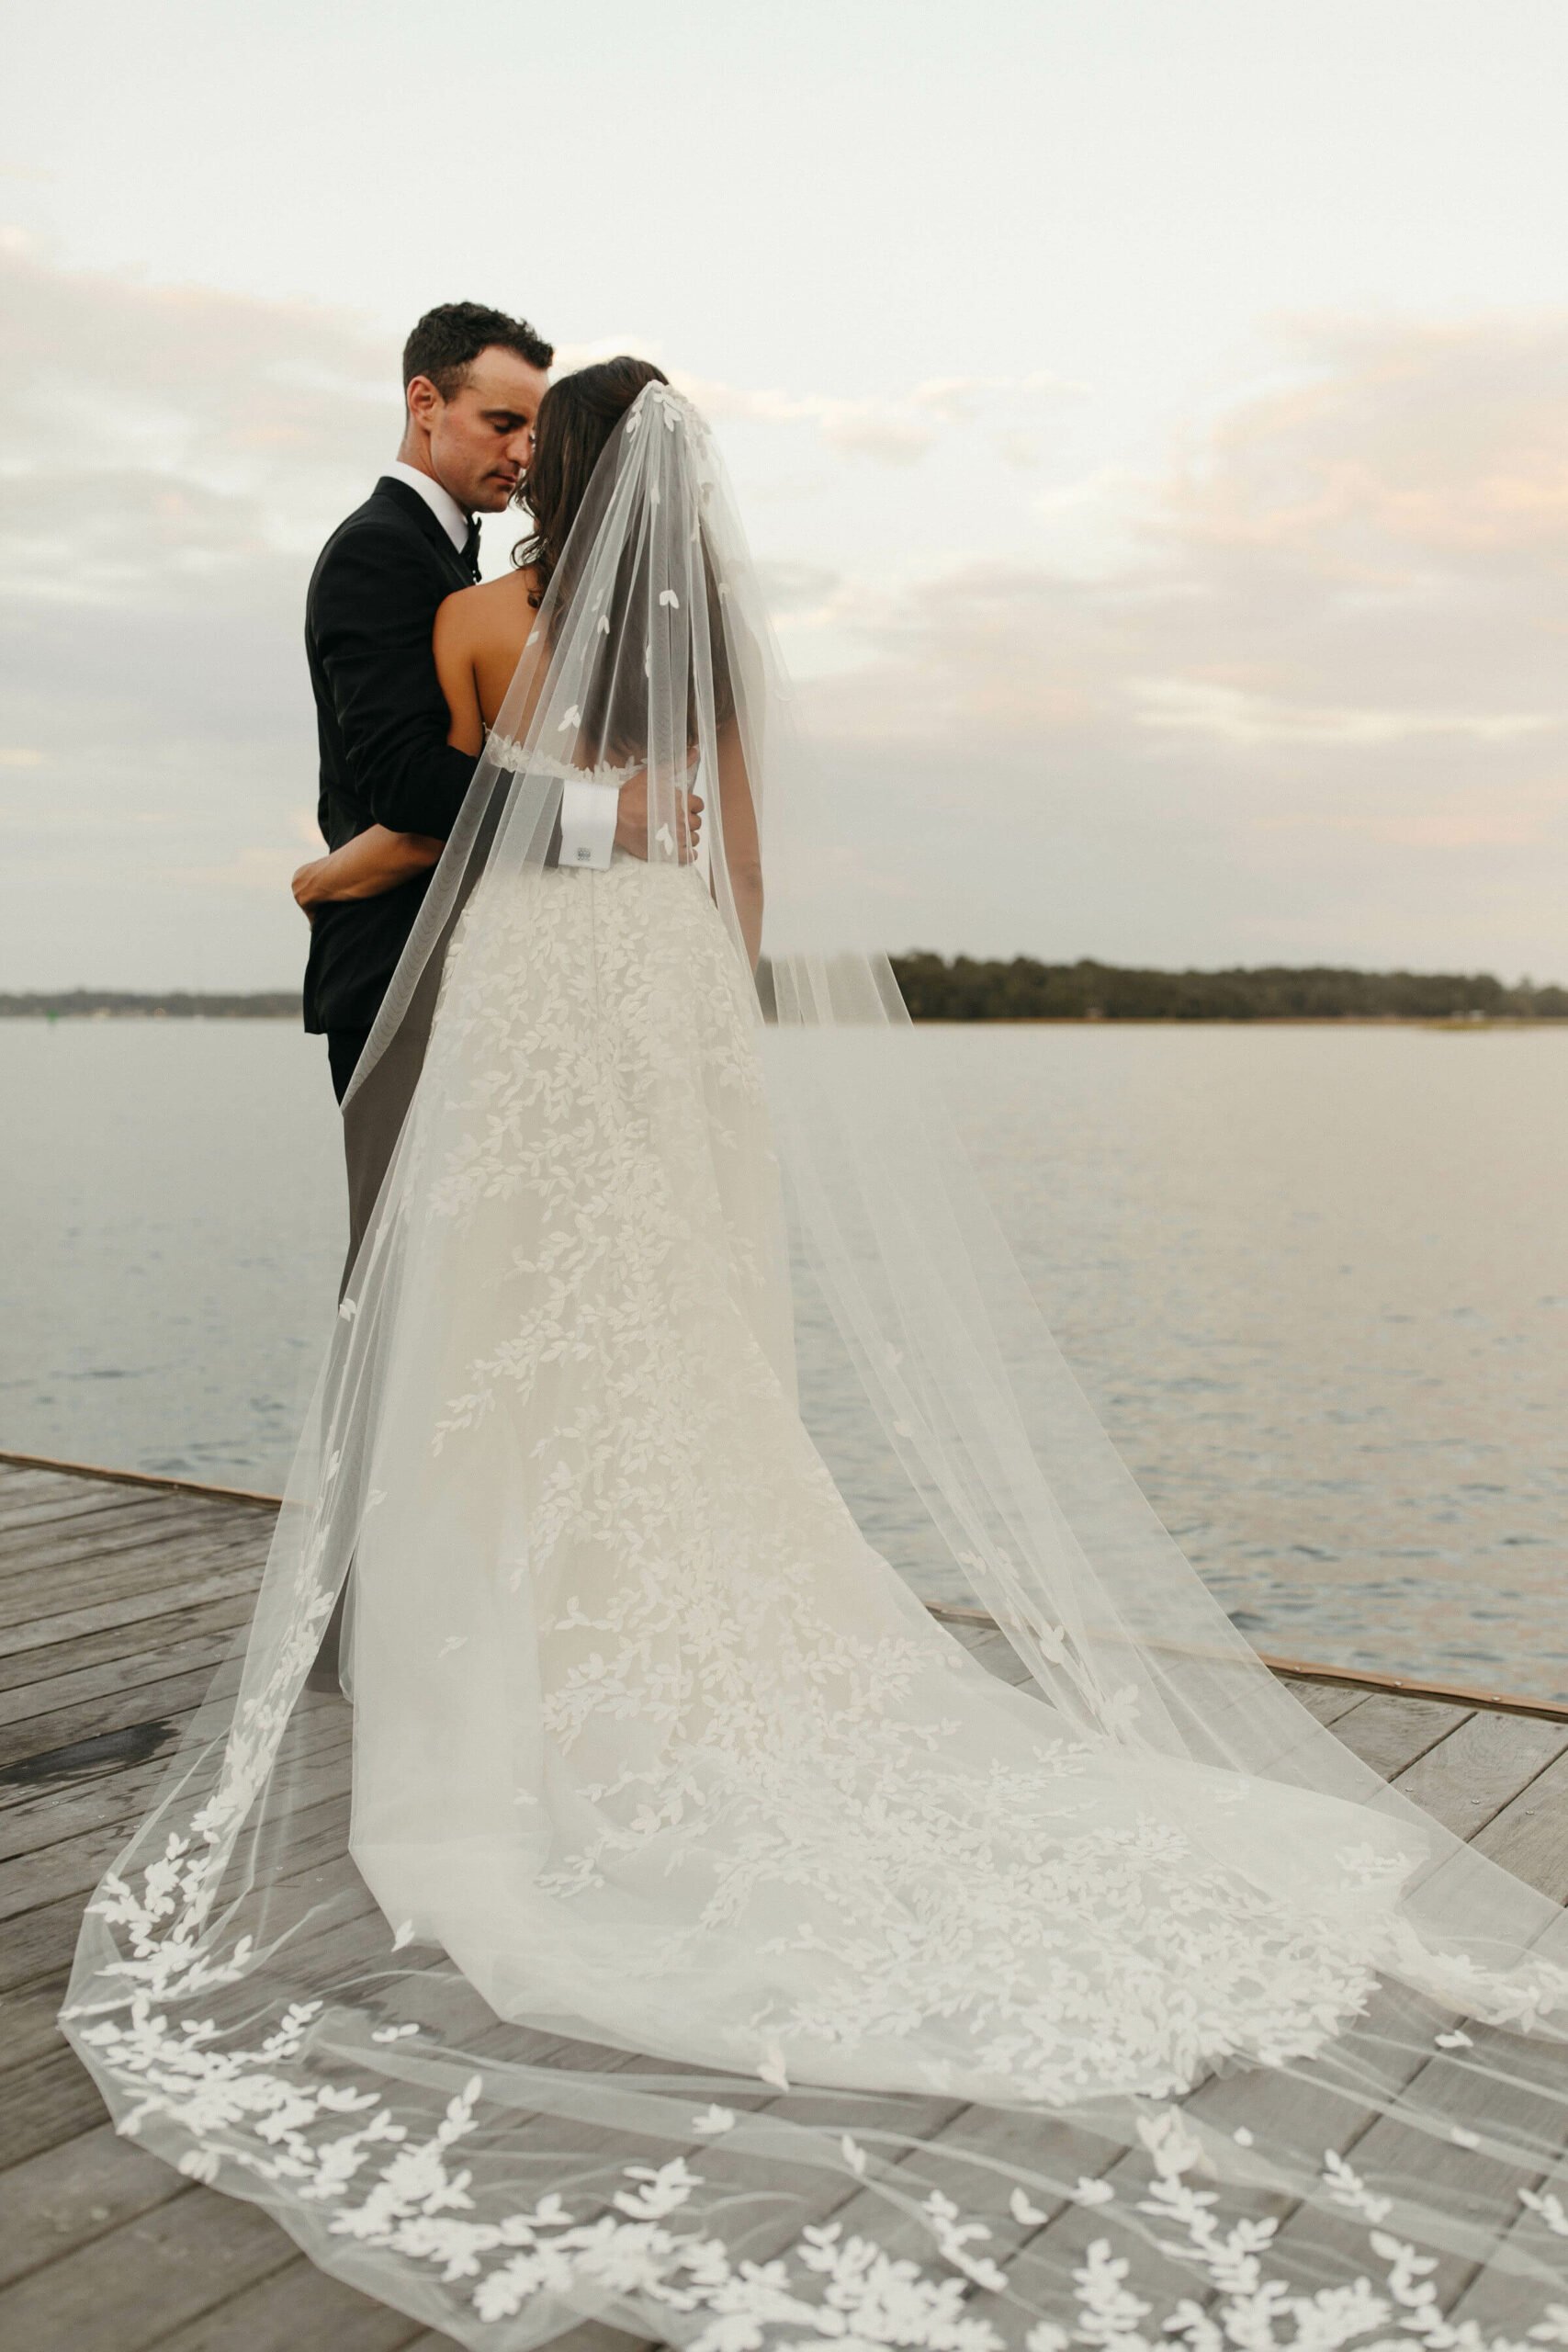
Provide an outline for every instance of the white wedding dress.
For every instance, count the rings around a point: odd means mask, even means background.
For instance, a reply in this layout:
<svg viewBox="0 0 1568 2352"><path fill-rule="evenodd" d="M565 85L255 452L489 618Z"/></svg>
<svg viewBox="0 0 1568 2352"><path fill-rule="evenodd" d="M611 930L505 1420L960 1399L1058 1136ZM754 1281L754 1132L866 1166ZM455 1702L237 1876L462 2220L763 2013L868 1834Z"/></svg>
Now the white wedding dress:
<svg viewBox="0 0 1568 2352"><path fill-rule="evenodd" d="M604 876L537 871L479 885L454 940L415 1117L406 1201L408 1273L355 1568L354 1856L386 1914L448 1951L497 2011L595 2039L808 2081L1062 2100L1092 2087L1168 2095L1220 2057L1299 2054L1368 1997L1398 1887L1424 1855L1416 1838L1344 1803L1086 1743L1043 1701L998 1682L870 1550L799 1420L781 1208L749 977L698 871L617 856Z"/></svg>
<svg viewBox="0 0 1568 2352"><path fill-rule="evenodd" d="M812 925L832 823L795 758L753 573L709 436L688 403L651 385L613 435L347 1102L393 1101L397 1142L346 1288L249 1632L189 1727L157 1801L89 1905L62 2022L124 2129L195 2177L265 2205L320 2264L468 2345L521 2352L589 2321L711 2352L827 2341L957 2352L1137 2352L1175 2336L1200 2352L1371 2352L1415 2336L1432 2352L1568 2344L1557 2287L1568 2245L1568 1932L1557 1905L1468 1849L1339 1746L1264 1669L1152 1517L1056 1357L930 1096L884 960ZM796 1254L929 1528L1029 1669L1016 1690L980 1667L866 1541L797 1408L792 1273ZM633 763L649 775L649 854L593 874L547 863L563 772L615 785ZM761 831L771 962L759 991L739 943L749 843ZM345 1580L347 1708L307 1675ZM699 763L711 849L696 867L676 856L677 795Z"/></svg>

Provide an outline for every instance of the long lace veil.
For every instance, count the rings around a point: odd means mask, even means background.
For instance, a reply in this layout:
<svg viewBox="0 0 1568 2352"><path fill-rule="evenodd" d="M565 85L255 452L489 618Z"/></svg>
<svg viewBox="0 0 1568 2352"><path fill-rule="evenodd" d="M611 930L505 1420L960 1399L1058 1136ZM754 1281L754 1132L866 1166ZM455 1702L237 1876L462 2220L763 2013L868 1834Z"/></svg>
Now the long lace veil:
<svg viewBox="0 0 1568 2352"><path fill-rule="evenodd" d="M63 2024L123 2129L195 2177L267 2208L319 2264L462 2342L515 2350L587 2324L729 2352L777 2338L1053 2352L1184 2337L1195 2346L1565 2343L1568 1936L1561 1911L1387 1788L1263 1668L1145 1505L1057 1354L965 1163L881 952L822 910L836 842L832 793L800 746L755 573L710 434L689 402L657 382L639 394L608 444L372 1037L344 1114L387 1143L247 1633L191 1723L148 1816L99 1888L85 1922ZM1164 2089L1099 2081L1095 2017L1057 2020L1078 2073L1071 2093L955 2097L938 2067L898 2086L792 2078L784 2058L716 2066L679 2024L642 2048L634 1990L656 1954L621 1953L628 2022L587 2036L564 1998L509 2019L396 1898L398 1837L416 1834L466 1902L506 1838L526 1879L545 1862L512 1806L518 1748L548 1749L522 1624L539 1531L516 1525L473 1465L507 1442L492 1363L434 1430L420 1419L420 1368L471 1312L443 1253L461 1218L505 1211L551 1086L582 1083L608 994L635 990L651 1079L677 1085L695 1021L690 967L660 944L692 922L695 891L724 928L713 991L739 990L776 1151L724 1206L752 1239L763 1350L781 1386L795 1378L790 1318L764 1312L793 1283L818 1351L800 1392L812 1435L833 1459L843 1396L903 1498L908 1544L1002 1627L1046 1727L1129 1775L1156 1828L1168 1784L1258 1828L1227 1849L1271 1917L1295 1923L1266 1964L1289 1973L1364 1904L1376 1917L1376 1967L1360 1997L1259 2064L1206 2054ZM601 879L547 864L564 785L615 788L638 768L649 776L647 861L616 869L622 929L604 932ZM565 1051L520 1089L502 1041L517 1034L519 971L543 969L573 1023ZM422 1819L438 1692L445 1736L473 1746L475 1819ZM648 1212L647 1247L700 1250L712 1170L694 1162ZM1202 1992L1178 1946L1126 1998L1171 2027ZM306 1679L346 1578L352 1706ZM590 1246L602 1199L568 1155L534 1174ZM1094 1915L1093 1874L1018 1888L1018 1900ZM385 1632L393 1601L427 1645L400 1685ZM977 1916L954 1984L985 1984L996 1921ZM707 809L697 866L684 863L681 796L694 785ZM566 1314L541 1352L564 1385L581 1335ZM549 1295L551 1263L516 1246L530 1310ZM395 1804L369 1793L368 1767L401 1751ZM765 956L750 977L757 868L765 890Z"/></svg>

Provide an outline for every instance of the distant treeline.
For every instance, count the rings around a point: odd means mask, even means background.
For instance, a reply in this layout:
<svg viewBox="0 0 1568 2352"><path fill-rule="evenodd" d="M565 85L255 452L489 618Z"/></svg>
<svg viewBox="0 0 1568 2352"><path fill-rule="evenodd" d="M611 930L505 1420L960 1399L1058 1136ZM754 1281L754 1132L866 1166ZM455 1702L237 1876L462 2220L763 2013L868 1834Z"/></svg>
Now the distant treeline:
<svg viewBox="0 0 1568 2352"><path fill-rule="evenodd" d="M1264 967L1174 973L1085 962L1053 966L1024 957L995 962L913 952L891 959L911 1016L917 1022L1087 1021L1439 1020L1444 1019L1568 1020L1568 988L1522 983L1510 989L1493 976L1371 973L1329 967ZM185 991L156 993L79 989L57 993L0 994L0 1017L300 1019L299 992L224 993Z"/></svg>
<svg viewBox="0 0 1568 2352"><path fill-rule="evenodd" d="M216 993L180 991L158 993L78 989L62 992L0 994L0 1018L33 1017L261 1019L301 1017L301 992Z"/></svg>
<svg viewBox="0 0 1568 2352"><path fill-rule="evenodd" d="M1366 972L1329 967L1264 967L1177 973L1115 967L1086 959L1072 965L1049 965L1021 956L1006 963L915 952L891 959L910 1014L915 1021L984 1022L1032 1020L1192 1021L1438 1019L1472 1016L1492 1019L1568 1019L1568 989L1523 983L1509 989L1492 975L1432 975Z"/></svg>

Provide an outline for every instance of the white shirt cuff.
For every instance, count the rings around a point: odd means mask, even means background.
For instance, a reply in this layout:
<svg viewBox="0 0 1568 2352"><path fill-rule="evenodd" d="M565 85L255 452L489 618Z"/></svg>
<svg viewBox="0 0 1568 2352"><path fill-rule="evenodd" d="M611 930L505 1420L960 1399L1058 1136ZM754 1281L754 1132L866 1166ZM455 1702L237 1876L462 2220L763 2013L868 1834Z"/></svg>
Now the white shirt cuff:
<svg viewBox="0 0 1568 2352"><path fill-rule="evenodd" d="M618 814L619 786L582 778L563 784L559 863L561 866L585 866L598 871L609 867Z"/></svg>

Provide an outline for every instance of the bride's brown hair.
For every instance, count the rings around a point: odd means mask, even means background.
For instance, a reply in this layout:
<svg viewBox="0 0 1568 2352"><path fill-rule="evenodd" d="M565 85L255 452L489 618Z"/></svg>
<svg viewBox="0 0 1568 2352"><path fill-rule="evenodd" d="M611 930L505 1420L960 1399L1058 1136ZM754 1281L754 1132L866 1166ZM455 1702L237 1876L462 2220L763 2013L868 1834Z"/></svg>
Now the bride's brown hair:
<svg viewBox="0 0 1568 2352"><path fill-rule="evenodd" d="M561 378L545 393L536 420L533 456L515 499L534 515L535 532L513 548L512 561L519 569L532 569L537 576L528 599L535 607L541 605L598 462L615 429L638 393L649 382L667 383L669 379L656 364L621 355Z"/></svg>
<svg viewBox="0 0 1568 2352"><path fill-rule="evenodd" d="M528 601L536 608L543 604L603 454L631 404L648 384L670 381L654 363L623 355L563 377L550 387L539 407L532 461L515 496L534 516L535 532L513 550L513 566L535 572ZM628 676L612 663L601 670L585 690L582 742L596 759L638 758L646 749L647 708L640 673ZM705 542L702 552L706 591L707 629L714 708L721 723L733 716L734 705L725 633L712 566ZM649 596L646 549L632 548L625 554L611 598L611 616L621 625L640 594ZM561 575L547 630L553 644L590 550L580 544ZM696 679L688 674L688 741L695 744L698 730Z"/></svg>

